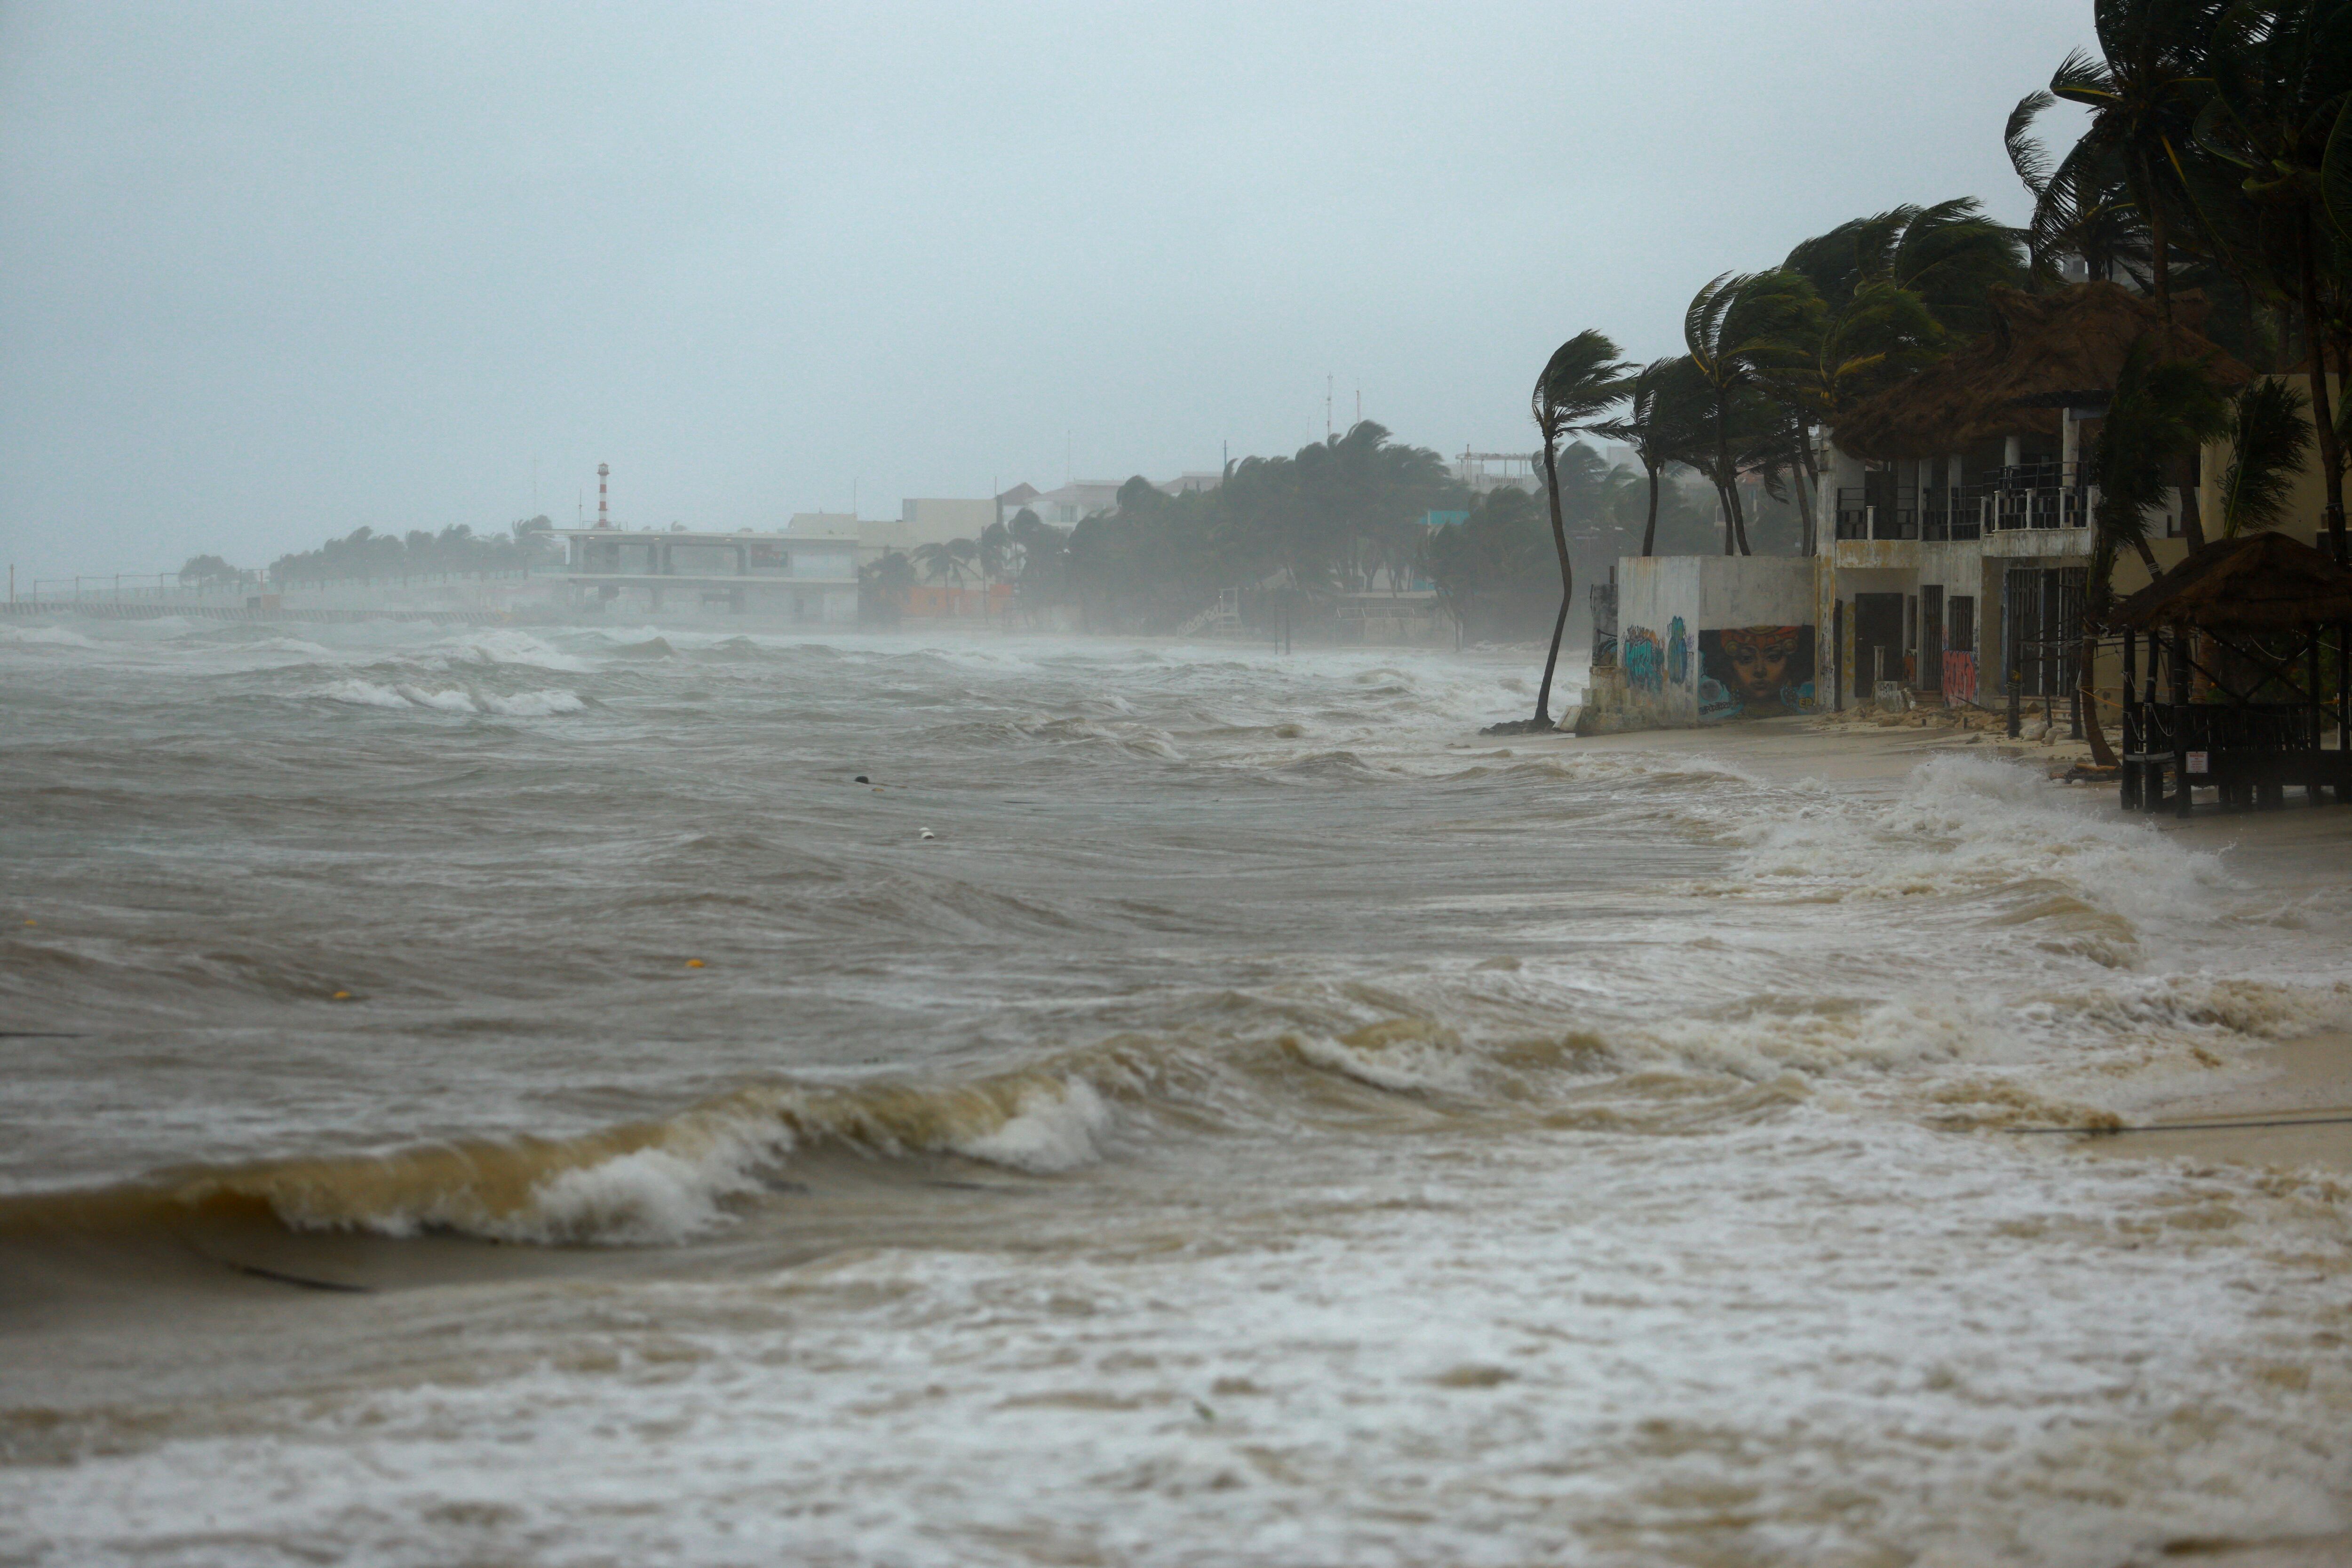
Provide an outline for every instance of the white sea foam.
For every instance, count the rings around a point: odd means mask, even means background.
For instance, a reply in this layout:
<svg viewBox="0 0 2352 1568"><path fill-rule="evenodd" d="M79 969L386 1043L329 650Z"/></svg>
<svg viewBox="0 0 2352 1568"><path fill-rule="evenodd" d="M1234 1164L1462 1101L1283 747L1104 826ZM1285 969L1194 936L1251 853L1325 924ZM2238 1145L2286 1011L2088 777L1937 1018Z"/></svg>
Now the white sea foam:
<svg viewBox="0 0 2352 1568"><path fill-rule="evenodd" d="M0 645L86 648L93 648L100 646L89 638L67 627L53 626L17 626L0 625Z"/></svg>
<svg viewBox="0 0 2352 1568"><path fill-rule="evenodd" d="M320 689L320 695L352 705L399 710L421 710L460 714L485 713L520 718L550 717L585 710L587 702L576 693L557 688L508 694L432 688L411 682L396 682L388 686L359 679L348 679Z"/></svg>
<svg viewBox="0 0 2352 1568"><path fill-rule="evenodd" d="M523 665L575 673L590 673L596 668L591 661L561 651L538 637L515 627L496 627L469 631L436 646L454 658L488 664Z"/></svg>
<svg viewBox="0 0 2352 1568"><path fill-rule="evenodd" d="M503 696L492 693L480 694L479 700L484 710L489 712L514 717L545 717L585 710L587 703L572 691L551 689Z"/></svg>
<svg viewBox="0 0 2352 1568"><path fill-rule="evenodd" d="M995 1127L955 1140L952 1148L970 1157L1026 1172L1046 1173L1071 1170L1094 1162L1113 1123L1112 1112L1094 1089L1083 1079L1070 1079L1055 1088L1032 1088L1022 1095L1014 1113Z"/></svg>
<svg viewBox="0 0 2352 1568"><path fill-rule="evenodd" d="M336 701L359 706L404 710L411 706L407 698L393 688L357 679L348 679L321 689L320 694Z"/></svg>
<svg viewBox="0 0 2352 1568"><path fill-rule="evenodd" d="M560 1173L535 1188L529 1210L481 1227L500 1240L668 1246L708 1233L729 1222L722 1200L756 1188L755 1168L790 1144L789 1135L773 1133L763 1140L746 1135L711 1141L694 1154L662 1147L643 1148L597 1163Z"/></svg>
<svg viewBox="0 0 2352 1568"><path fill-rule="evenodd" d="M399 695L415 707L441 711L459 713L473 713L481 710L469 692L454 689L429 690L412 683L399 683L395 689Z"/></svg>

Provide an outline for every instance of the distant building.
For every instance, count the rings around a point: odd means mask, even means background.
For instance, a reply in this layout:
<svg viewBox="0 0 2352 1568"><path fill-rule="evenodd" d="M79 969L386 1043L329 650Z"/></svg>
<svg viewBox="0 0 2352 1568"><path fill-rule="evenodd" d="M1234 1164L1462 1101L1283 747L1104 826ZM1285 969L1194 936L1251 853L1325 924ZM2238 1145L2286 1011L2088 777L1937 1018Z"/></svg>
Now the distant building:
<svg viewBox="0 0 2352 1568"><path fill-rule="evenodd" d="M858 610L858 545L855 537L667 530L588 528L552 531L565 544L564 594L574 607L591 610L614 605L639 611L760 616L800 625L854 625Z"/></svg>
<svg viewBox="0 0 2352 1568"><path fill-rule="evenodd" d="M1046 523L1066 530L1088 517L1116 510L1119 492L1126 480L1072 481L1053 490L1040 492L1024 483L1001 498L1007 521L1025 506ZM1187 471L1168 481L1150 481L1154 488L1170 496L1217 489L1223 483L1222 472Z"/></svg>
<svg viewBox="0 0 2352 1568"><path fill-rule="evenodd" d="M1037 493L1024 504L1044 521L1065 530L1090 516L1114 509L1121 481L1074 481L1052 490Z"/></svg>

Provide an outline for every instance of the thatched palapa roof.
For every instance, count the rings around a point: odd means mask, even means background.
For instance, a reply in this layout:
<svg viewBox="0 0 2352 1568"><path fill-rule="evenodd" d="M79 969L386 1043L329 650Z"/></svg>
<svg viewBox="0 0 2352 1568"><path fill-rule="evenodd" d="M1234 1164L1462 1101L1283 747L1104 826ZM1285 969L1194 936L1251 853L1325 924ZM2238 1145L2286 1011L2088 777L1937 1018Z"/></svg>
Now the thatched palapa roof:
<svg viewBox="0 0 2352 1568"><path fill-rule="evenodd" d="M2352 574L2321 551L2275 531L2261 531L2216 542L2194 552L2157 580L2116 605L2107 618L2114 626L2137 630L2184 626L2217 631L2266 631L2300 627L2352 618Z"/></svg>
<svg viewBox="0 0 2352 1568"><path fill-rule="evenodd" d="M2203 360L2222 385L2240 385L2253 374L2198 331L2208 310L2201 295L2188 291L2174 297L2174 322L2168 336L2155 303L2111 282L2090 281L2043 296L2000 287L1989 291L1995 328L1969 346L1859 404L1838 419L1833 431L1834 443L1849 456L1868 459L1925 458L1961 452L1987 438L2058 436L2061 408L2104 405L2132 344L2151 332L2168 343L2170 357Z"/></svg>

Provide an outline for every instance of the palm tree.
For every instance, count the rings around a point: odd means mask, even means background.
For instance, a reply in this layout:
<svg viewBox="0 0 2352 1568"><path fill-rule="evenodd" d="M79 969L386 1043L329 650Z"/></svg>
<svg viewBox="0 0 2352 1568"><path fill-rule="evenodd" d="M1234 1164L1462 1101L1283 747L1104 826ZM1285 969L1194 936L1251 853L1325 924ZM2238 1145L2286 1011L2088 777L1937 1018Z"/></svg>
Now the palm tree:
<svg viewBox="0 0 2352 1568"><path fill-rule="evenodd" d="M2221 536L2231 539L2245 530L2271 528L2284 521L2292 492L2315 436L2306 397L2287 381L2263 377L2249 383L2231 403L2229 437L2233 453L2221 479Z"/></svg>
<svg viewBox="0 0 2352 1568"><path fill-rule="evenodd" d="M2166 358L2154 333L2135 342L2119 370L2109 406L2094 447L2100 488L2091 563L2086 576L2079 677L2082 707L2095 763L2112 767L2116 760L2098 721L2092 687L2097 633L2113 598L2112 578L2118 551L2127 545L2135 550L2153 578L2158 570L2147 539L2147 513L2164 501L2184 460L2230 427L2231 404L2199 362Z"/></svg>
<svg viewBox="0 0 2352 1568"><path fill-rule="evenodd" d="M1629 446L1644 470L1649 493L1640 555L1645 559L1654 555L1662 470L1696 443L1706 413L1709 390L1687 357L1657 359L1635 373L1625 384L1625 411L1616 418L1587 426L1594 434Z"/></svg>
<svg viewBox="0 0 2352 1568"><path fill-rule="evenodd" d="M1714 461L1705 466L1725 507L1725 553L1750 554L1738 485L1741 454L1735 454L1736 425L1744 414L1753 443L1759 413L1753 397L1763 372L1802 362L1801 342L1819 334L1822 301L1803 275L1785 268L1748 275L1721 274L1700 290L1686 311L1684 328L1688 358L1712 395L1709 420Z"/></svg>
<svg viewBox="0 0 2352 1568"><path fill-rule="evenodd" d="M928 543L916 547L912 553L914 563L920 565L929 578L934 583L952 581L960 584L965 570L965 563L971 547L970 541L957 541L947 543ZM956 547L960 544L965 547L961 553Z"/></svg>
<svg viewBox="0 0 2352 1568"><path fill-rule="evenodd" d="M2036 279L2047 283L2059 278L2058 257L2072 255L2080 258L2089 278L2146 287L2151 272L2149 231L2112 155L2073 163L2062 173L2053 167L2047 150L2029 134L2035 121L2059 101L2049 90L2038 90L2021 99L2012 110L2005 129L2004 142L2011 165L2035 201L2026 235L2030 264Z"/></svg>
<svg viewBox="0 0 2352 1568"><path fill-rule="evenodd" d="M2238 192L2253 209L2257 237L2281 294L2298 302L2310 370L2309 389L2325 494L2326 525L2337 559L2347 559L2343 481L2345 458L2326 379L2332 342L2338 373L2352 369L2347 361L2345 272L2352 261L2352 235L2328 204L2330 188L2352 188L2352 133L2345 129L2352 106L2352 66L2344 42L2352 16L2346 0L2291 0L2284 4L2234 6L2215 31L2211 51L2212 93L2196 125L2196 146L2242 174Z"/></svg>
<svg viewBox="0 0 2352 1568"><path fill-rule="evenodd" d="M1953 334L1970 335L1989 330L1992 323L1989 292L1994 285L2017 285L2026 280L2018 232L1987 216L1975 198L1955 198L1926 206L1907 205L1851 221L1794 247L1781 265L1810 281L1832 319L1843 315L1872 289L1891 287L1912 294L1937 328Z"/></svg>
<svg viewBox="0 0 2352 1568"><path fill-rule="evenodd" d="M1530 728L1538 731L1551 728L1549 700L1574 587L1573 573L1561 508L1558 466L1559 442L1571 430L1588 425L1625 395L1626 364L1620 361L1618 345L1600 331L1587 329L1561 344L1540 373L1531 395L1531 413L1542 439L1541 458L1546 470L1550 524L1561 580L1561 597Z"/></svg>
<svg viewBox="0 0 2352 1568"><path fill-rule="evenodd" d="M2038 191L2034 232L2058 232L2094 195L2119 183L2148 227L2151 278L2160 313L2168 327L2171 321L2169 254L2183 218L2193 224L2198 209L2186 170L2192 159L2191 129L2210 80L2208 49L2231 0L2095 0L2094 17L2101 55L2077 50L2066 56L2051 80L2050 96L2087 108L2091 123ZM2011 117L2013 146L2032 117L2027 99Z"/></svg>

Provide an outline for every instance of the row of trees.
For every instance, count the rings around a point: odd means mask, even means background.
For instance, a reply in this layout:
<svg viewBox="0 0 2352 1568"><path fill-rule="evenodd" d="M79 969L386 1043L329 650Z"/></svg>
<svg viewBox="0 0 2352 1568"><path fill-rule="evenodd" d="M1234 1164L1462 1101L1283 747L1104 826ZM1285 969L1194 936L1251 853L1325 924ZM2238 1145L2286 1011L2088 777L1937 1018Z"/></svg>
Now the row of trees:
<svg viewBox="0 0 2352 1568"><path fill-rule="evenodd" d="M1069 606L1085 625L1168 629L1233 587L1244 589L1244 610L1313 616L1334 596L1428 584L1473 638L1540 637L1554 617L1543 501L1509 485L1477 496L1429 448L1399 444L1375 421L1288 456L1234 462L1218 489L1170 495L1139 476L1122 486L1114 506L1066 530L1049 526L1026 508L974 538L923 545L869 564L864 578L868 606L887 616L916 584L1013 584L1019 611ZM1580 558L1614 560L1647 532L1671 549L1706 549L1713 530L1713 510L1670 477L1657 500L1627 468L1612 468L1591 446L1579 442L1556 454L1547 482L1559 493L1564 526ZM1793 517L1783 512L1780 542L1794 548Z"/></svg>
<svg viewBox="0 0 2352 1568"><path fill-rule="evenodd" d="M327 540L319 549L283 554L268 568L271 579L281 584L356 580L372 581L515 572L558 563L562 547L551 532L553 524L544 515L514 522L507 534L476 534L467 524L454 524L436 532L417 529L403 535L361 527L342 538ZM182 571L184 582L215 558L198 557Z"/></svg>
<svg viewBox="0 0 2352 1568"><path fill-rule="evenodd" d="M1537 380L1531 405L1548 469L1562 438L1581 428L1630 443L1652 481L1676 461L1701 472L1719 495L1724 552L1751 551L1739 478L1759 477L1768 493L1794 499L1810 552L1818 534L1817 432L1853 405L1989 326L1993 287L2061 287L2069 267L2149 291L2169 328L2175 286L2192 279L2235 301L2210 329L2257 369L2308 368L2309 405L2279 384L2258 382L2230 401L2193 365L2168 364L2154 338L2132 353L2095 454L2104 489L2090 595L2094 615L2107 599L2116 552L2130 546L2151 563L2145 521L2178 466L2205 441L2228 434L2238 455L2224 479L2223 529L2274 522L2309 442L2319 447L2327 532L2343 558L2344 413L2330 406L2326 373L2352 368L2352 0L2095 0L2100 54L2074 53L2011 114L2004 139L2013 166L2035 201L2032 222L2021 233L1990 221L1973 199L1892 209L1802 242L1770 270L1718 276L1694 297L1682 322L1685 353L1635 368L1597 331L1562 343ZM1549 692L1575 576L1557 482L1549 519L1562 598L1531 727L1549 727ZM2063 100L2090 111L2078 142L2054 160L2032 133L2042 114Z"/></svg>
<svg viewBox="0 0 2352 1568"><path fill-rule="evenodd" d="M1023 609L1071 606L1084 624L1166 627L1178 623L1223 590L1240 585L1309 598L1370 591L1377 582L1399 585L1423 571L1429 512L1465 510L1470 496L1433 449L1396 443L1381 424L1368 421L1288 457L1249 458L1229 464L1218 488L1169 494L1139 476L1123 484L1113 506L1066 531L1045 523L1027 508L973 539L930 545L869 568L868 585L887 598L924 577L947 584L979 579L1011 582Z"/></svg>

